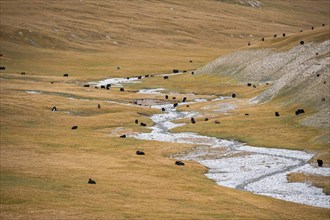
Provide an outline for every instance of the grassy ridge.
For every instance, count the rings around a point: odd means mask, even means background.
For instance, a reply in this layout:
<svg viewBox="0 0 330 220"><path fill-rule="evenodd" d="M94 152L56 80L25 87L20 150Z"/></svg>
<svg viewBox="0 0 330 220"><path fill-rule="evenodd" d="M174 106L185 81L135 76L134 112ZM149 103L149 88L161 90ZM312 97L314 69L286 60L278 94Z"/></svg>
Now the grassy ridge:
<svg viewBox="0 0 330 220"><path fill-rule="evenodd" d="M302 2L292 1L264 1L263 8L255 8L218 1L208 0L201 2L197 0L185 1L142 1L135 3L127 0L121 1L97 1L85 0L80 2L69 0L64 3L58 3L51 1L32 0L24 3L20 0L1 0L1 31L0 35L1 43L0 53L4 55L0 60L1 64L7 67L7 72L14 73L27 72L31 74L46 75L60 75L67 71L76 76L87 76L91 78L99 77L152 72L166 72L174 68L183 69L197 68L220 55L245 46L249 41L253 42L277 33L284 32L288 34L297 32L301 29L309 31L311 26L319 27L323 23L328 23L328 1L306 1ZM122 71L116 71L116 66L122 66ZM194 60L192 64L187 61Z"/></svg>

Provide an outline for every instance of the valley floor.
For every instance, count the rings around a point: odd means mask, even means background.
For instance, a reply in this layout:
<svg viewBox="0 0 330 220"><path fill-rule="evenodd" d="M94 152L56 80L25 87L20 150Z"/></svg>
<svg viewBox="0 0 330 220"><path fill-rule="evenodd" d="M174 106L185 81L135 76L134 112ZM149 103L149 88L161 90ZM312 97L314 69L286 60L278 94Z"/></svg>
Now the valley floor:
<svg viewBox="0 0 330 220"><path fill-rule="evenodd" d="M180 88L147 94L148 90L138 93L137 87L150 88L147 82L159 81L157 76L143 79L142 83L124 85L126 91L120 92L120 87L114 87L109 90L91 87L82 87L91 80L75 78L1 74L1 216L5 219L23 219L27 217L37 219L53 218L58 219L83 219L87 218L106 219L219 219L309 219L313 218L327 219L330 210L283 201L217 185L204 175L207 171L204 167L193 161L185 161L186 165L182 167L174 166L175 159L169 156L191 149L195 144L187 143L166 143L153 140L147 141L130 138L134 134L151 132L148 128L134 124L135 119L150 126L156 123L149 118L153 115L162 113L161 109L156 109L134 104L135 100L153 99L172 105L184 96L170 91L182 92ZM202 108L205 100L210 100L220 96L201 91L194 98L203 102L189 103L189 91L187 95L189 108L192 113ZM210 110L204 107L204 116L208 116L210 125L214 126L214 120L221 120L221 125L228 126L221 116L234 117L223 111L224 116L206 114ZM174 76L170 75L170 80L181 81L179 77L193 77L191 73ZM240 88L225 79L228 91ZM87 185L88 178L96 180L97 185ZM137 150L145 151L146 155L142 157L135 154ZM201 123L196 117L199 129L204 129L206 125ZM166 84L160 87L155 84L152 88L167 88ZM58 112L50 111L53 106L57 106ZM164 98L165 93L170 95L169 101ZM190 124L179 129L191 129ZM188 106L180 104L179 111ZM78 125L77 131L70 128L74 125ZM129 138L118 138L126 133ZM220 98L216 102L224 101Z"/></svg>

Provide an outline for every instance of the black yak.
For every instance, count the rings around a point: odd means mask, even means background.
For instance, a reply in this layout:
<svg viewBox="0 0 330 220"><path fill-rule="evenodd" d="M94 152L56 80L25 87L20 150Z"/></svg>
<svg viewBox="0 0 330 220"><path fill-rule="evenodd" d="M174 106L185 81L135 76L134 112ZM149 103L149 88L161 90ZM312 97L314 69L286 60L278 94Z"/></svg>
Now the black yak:
<svg viewBox="0 0 330 220"><path fill-rule="evenodd" d="M317 161L319 167L322 167L323 165L323 161L319 159Z"/></svg>
<svg viewBox="0 0 330 220"><path fill-rule="evenodd" d="M96 184L96 181L95 181L90 178L89 177L88 184Z"/></svg>
<svg viewBox="0 0 330 220"><path fill-rule="evenodd" d="M176 160L175 165L181 166L184 166L185 164L181 161L177 161Z"/></svg>
<svg viewBox="0 0 330 220"><path fill-rule="evenodd" d="M139 155L144 155L146 154L142 151L136 151L136 154Z"/></svg>

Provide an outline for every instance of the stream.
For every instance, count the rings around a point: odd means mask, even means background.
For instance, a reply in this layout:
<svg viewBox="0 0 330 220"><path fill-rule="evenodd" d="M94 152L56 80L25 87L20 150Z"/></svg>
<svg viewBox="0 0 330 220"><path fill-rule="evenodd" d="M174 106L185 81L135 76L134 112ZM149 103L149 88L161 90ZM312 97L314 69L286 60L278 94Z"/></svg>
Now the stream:
<svg viewBox="0 0 330 220"><path fill-rule="evenodd" d="M300 173L316 175L330 176L330 168L322 167L318 167L314 164L308 164L308 162L314 155L314 154L303 151L257 147L250 146L236 141L219 139L218 138L205 136L189 132L171 133L170 130L176 127L185 125L185 123L174 123L171 121L186 118L197 117L201 114L195 111L179 111L171 104L156 104L149 107L160 109L164 108L166 110L161 114L154 114L150 119L156 124L150 128L151 133L137 133L128 136L138 139L166 142L193 144L196 147L186 152L182 152L171 157L182 160L193 160L203 165L208 168L207 177L213 180L219 185L246 191L279 199L308 205L326 208L330 208L330 196L324 194L322 189L313 186L309 183L293 182L289 183L286 176L290 173ZM126 79L117 78L113 79L109 79L96 83L97 87L108 83L118 87L123 83L138 83L137 78ZM223 112L235 108L235 106L222 106L221 101L231 97L216 97L210 101L216 103L219 107L218 111ZM189 93L189 102L179 103L179 106L189 104L200 102L206 102L206 99L200 99ZM139 93L150 94L162 94L163 88L145 89L139 91Z"/></svg>

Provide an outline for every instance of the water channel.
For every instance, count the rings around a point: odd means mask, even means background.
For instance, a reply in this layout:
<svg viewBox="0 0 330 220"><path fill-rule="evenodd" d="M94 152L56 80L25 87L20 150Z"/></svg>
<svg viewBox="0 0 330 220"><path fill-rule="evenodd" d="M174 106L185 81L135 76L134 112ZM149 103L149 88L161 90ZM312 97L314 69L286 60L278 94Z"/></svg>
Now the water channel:
<svg viewBox="0 0 330 220"><path fill-rule="evenodd" d="M185 160L193 160L203 165L208 168L207 177L213 180L219 185L248 191L258 194L263 195L298 203L320 207L330 208L330 196L324 194L322 189L313 186L309 183L287 182L287 175L290 173L300 173L316 175L330 176L330 168L308 164L308 162L315 154L303 151L280 149L257 147L249 146L243 143L230 140L224 140L213 137L209 137L189 132L172 133L170 130L176 127L185 125L182 123L175 123L171 121L185 118L198 117L199 113L195 111L179 111L171 104L157 104L151 106L152 108L165 109L164 113L151 116L154 126L150 127L150 133L139 133L129 136L137 139L159 141L163 142L184 143L192 144L196 147L186 152L183 152L172 156L178 159ZM123 83L138 83L139 78L116 78L97 82L96 86L107 84L111 84L115 87L121 87ZM218 111L226 111L235 108L235 106L227 106L222 110L221 101L230 97L216 97L210 102L217 103L219 107ZM159 88L148 89L140 90L139 93L159 95L165 89ZM206 99L200 99L189 93L190 98L188 103L179 103L179 106L189 104L200 102L206 102Z"/></svg>

